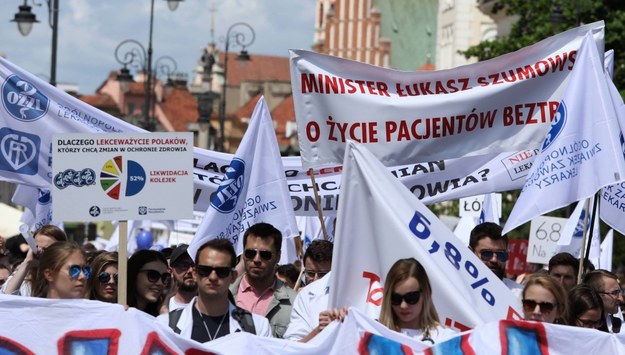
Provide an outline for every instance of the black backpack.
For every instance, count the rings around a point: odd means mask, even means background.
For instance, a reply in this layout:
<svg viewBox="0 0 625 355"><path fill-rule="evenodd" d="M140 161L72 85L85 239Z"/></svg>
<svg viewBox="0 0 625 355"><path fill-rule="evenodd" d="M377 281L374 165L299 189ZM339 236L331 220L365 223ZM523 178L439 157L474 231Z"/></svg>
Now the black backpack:
<svg viewBox="0 0 625 355"><path fill-rule="evenodd" d="M252 314L248 311L237 306L235 306L236 308L232 313L232 317L236 320L244 331L255 335L256 333L255 326L253 320ZM180 334L181 330L176 326L180 318L184 308L181 308L176 310L169 312L169 326L175 333Z"/></svg>

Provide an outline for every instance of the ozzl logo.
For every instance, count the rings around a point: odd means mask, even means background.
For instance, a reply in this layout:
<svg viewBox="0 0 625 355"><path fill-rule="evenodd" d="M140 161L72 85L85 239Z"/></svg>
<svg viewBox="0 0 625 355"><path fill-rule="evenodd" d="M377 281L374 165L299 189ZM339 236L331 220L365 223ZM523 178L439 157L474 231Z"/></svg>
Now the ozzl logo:
<svg viewBox="0 0 625 355"><path fill-rule="evenodd" d="M541 151L545 151L553 142L562 131L566 123L567 119L567 109L564 101L561 101L552 123L549 131L545 139L541 148Z"/></svg>
<svg viewBox="0 0 625 355"><path fill-rule="evenodd" d="M10 75L2 87L2 102L8 113L19 121L30 122L38 120L46 114L49 106L49 99L40 92L35 86L16 75Z"/></svg>
<svg viewBox="0 0 625 355"><path fill-rule="evenodd" d="M244 185L245 162L238 158L233 158L230 165L227 169L223 179L211 200L211 205L219 211L223 213L228 213L234 210L237 204L240 195L243 189Z"/></svg>
<svg viewBox="0 0 625 355"><path fill-rule="evenodd" d="M5 170L10 172L29 175L33 175L37 174L38 168L38 159L40 147L40 138L35 135L6 128L0 128L0 170Z"/></svg>
<svg viewBox="0 0 625 355"><path fill-rule="evenodd" d="M54 184L57 188L62 189L72 185L77 187L81 187L95 184L95 170L88 168L86 168L81 171L77 171L72 169L68 169L62 172L57 173L53 180Z"/></svg>

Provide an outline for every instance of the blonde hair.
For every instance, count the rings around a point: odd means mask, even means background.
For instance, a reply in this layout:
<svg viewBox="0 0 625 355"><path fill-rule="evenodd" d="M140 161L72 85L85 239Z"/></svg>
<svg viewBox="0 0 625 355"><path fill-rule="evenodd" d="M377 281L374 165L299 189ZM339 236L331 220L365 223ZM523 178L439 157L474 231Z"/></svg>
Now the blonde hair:
<svg viewBox="0 0 625 355"><path fill-rule="evenodd" d="M78 245L68 242L60 241L52 244L42 253L39 262L39 266L36 273L34 283L32 295L36 297L46 298L48 293L49 285L44 273L47 269L57 274L65 263L71 256L74 252L79 251L84 257L84 253Z"/></svg>
<svg viewBox="0 0 625 355"><path fill-rule="evenodd" d="M531 286L537 285L542 287L548 291L554 296L556 305L556 315L554 323L559 324L567 324L564 319L564 318L568 311L567 293L561 284L551 276L543 274L532 274L527 280L522 293L522 298L525 299L525 295L528 288Z"/></svg>
<svg viewBox="0 0 625 355"><path fill-rule="evenodd" d="M381 323L390 329L397 331L401 331L398 318L392 308L391 301L391 294L398 283L412 277L416 279L420 285L421 297L423 301L423 306L421 316L418 323L419 329L423 329L424 333L424 337L429 337L430 331L439 325L439 317L432 301L432 291L428 276L422 265L415 258L409 258L405 259L401 259L394 263L389 271L385 280L384 287L383 300L379 320Z"/></svg>

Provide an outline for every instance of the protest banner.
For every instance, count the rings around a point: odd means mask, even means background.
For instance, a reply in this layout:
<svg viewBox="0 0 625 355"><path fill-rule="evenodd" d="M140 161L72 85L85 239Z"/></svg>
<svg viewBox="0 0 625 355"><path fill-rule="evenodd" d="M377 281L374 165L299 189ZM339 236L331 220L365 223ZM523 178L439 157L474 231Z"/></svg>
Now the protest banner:
<svg viewBox="0 0 625 355"><path fill-rule="evenodd" d="M251 226L259 222L269 223L282 232L284 238L294 237L299 234L288 191L286 179L271 117L264 98L261 97L253 111L250 123L218 189L212 198L211 203L188 248L189 255L194 259L198 249L209 240L217 238L230 239L238 254L243 252L243 234Z"/></svg>
<svg viewBox="0 0 625 355"><path fill-rule="evenodd" d="M406 188L361 144L348 141L343 169L344 180L341 190L341 198L337 220L330 286L330 307L338 308L347 305L359 308L372 317L378 317L382 300L384 279L392 264L401 258L413 257L419 261L427 271L432 288L432 298L443 324L462 330L497 319L520 317L520 302L497 276L474 254L424 205L411 194L406 193Z"/></svg>
<svg viewBox="0 0 625 355"><path fill-rule="evenodd" d="M603 22L596 22L561 33L518 51L489 60L448 70L428 72L406 72L376 67L366 64L301 50L291 50L291 79L302 159L304 168L317 167L340 164L343 158L346 139L364 143L385 166L391 166L419 162L539 148L562 96L567 79L576 60L576 52L586 32L591 30L598 47L603 48Z"/></svg>
<svg viewBox="0 0 625 355"><path fill-rule="evenodd" d="M602 59L594 42L592 35L588 31L578 52L575 66L554 120L548 133L544 138L540 153L534 162L521 193L504 227L504 234L535 217L577 201L591 197L603 187L625 180L625 158L621 143L624 137L619 124L617 107L613 101L603 68Z"/></svg>

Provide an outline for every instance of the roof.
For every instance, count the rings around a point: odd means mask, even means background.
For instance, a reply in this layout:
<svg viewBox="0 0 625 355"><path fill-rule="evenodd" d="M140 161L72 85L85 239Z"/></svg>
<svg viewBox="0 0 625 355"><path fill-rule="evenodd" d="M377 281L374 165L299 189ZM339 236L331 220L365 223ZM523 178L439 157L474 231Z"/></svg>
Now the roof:
<svg viewBox="0 0 625 355"><path fill-rule="evenodd" d="M80 95L80 100L90 105L95 107L104 109L105 108L112 108L117 109L117 105L110 95L101 93L97 93L92 95Z"/></svg>
<svg viewBox="0 0 625 355"><path fill-rule="evenodd" d="M174 130L178 132L187 132L189 123L197 122L199 115L197 101L189 91L185 88L171 88L171 91L167 91L170 89L165 89L165 95L163 101L159 103L159 105L166 116L173 126Z"/></svg>
<svg viewBox="0 0 625 355"><path fill-rule="evenodd" d="M246 62L244 66L239 65L236 57L240 54L236 52L228 52L228 61L227 84L230 86L239 86L243 81L262 82L280 81L285 82L290 82L290 74L289 57L283 57L260 55L254 54L250 56L250 61ZM219 64L222 65L224 57L224 53L219 53Z"/></svg>
<svg viewBox="0 0 625 355"><path fill-rule="evenodd" d="M234 112L233 116L237 117L238 119L245 118L251 118L253 112L256 105L260 99L261 95L262 94L257 94L257 95L253 97L249 100L241 107Z"/></svg>
<svg viewBox="0 0 625 355"><path fill-rule="evenodd" d="M436 70L436 67L432 64L428 62L428 63L422 65L417 68L417 70L424 71L432 71Z"/></svg>

